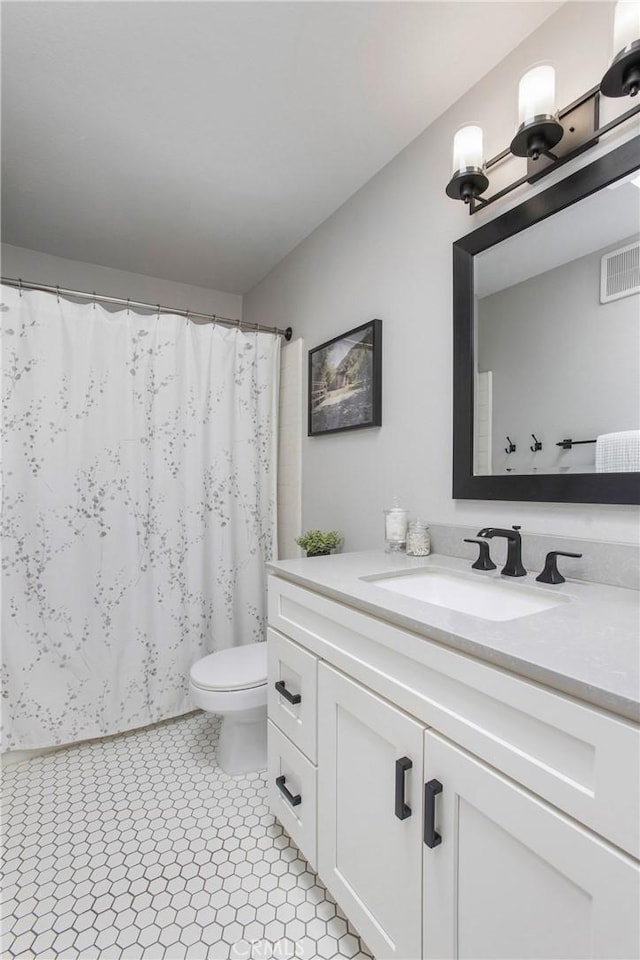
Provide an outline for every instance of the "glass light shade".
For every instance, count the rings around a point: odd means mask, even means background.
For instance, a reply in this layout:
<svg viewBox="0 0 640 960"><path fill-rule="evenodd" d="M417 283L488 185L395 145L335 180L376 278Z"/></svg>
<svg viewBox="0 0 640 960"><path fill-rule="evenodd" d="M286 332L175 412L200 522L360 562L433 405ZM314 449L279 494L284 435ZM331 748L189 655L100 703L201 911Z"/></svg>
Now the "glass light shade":
<svg viewBox="0 0 640 960"><path fill-rule="evenodd" d="M530 121L537 116L552 116L556 113L555 92L555 68L550 65L539 65L526 72L520 80L518 94L519 118L518 122L521 125Z"/></svg>
<svg viewBox="0 0 640 960"><path fill-rule="evenodd" d="M613 57L634 41L640 40L640 3L635 0L619 0L615 7L614 18L613 51Z"/></svg>
<svg viewBox="0 0 640 960"><path fill-rule="evenodd" d="M484 160L483 151L483 132L481 127L476 125L466 125L455 133L453 144L453 173L468 168L482 168Z"/></svg>

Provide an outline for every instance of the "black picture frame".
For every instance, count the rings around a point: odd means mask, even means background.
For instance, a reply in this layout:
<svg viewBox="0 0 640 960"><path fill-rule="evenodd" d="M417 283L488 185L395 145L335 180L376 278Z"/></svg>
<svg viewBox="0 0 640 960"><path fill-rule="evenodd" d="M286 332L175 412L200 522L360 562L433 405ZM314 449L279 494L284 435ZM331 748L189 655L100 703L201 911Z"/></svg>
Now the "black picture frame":
<svg viewBox="0 0 640 960"><path fill-rule="evenodd" d="M308 436L319 436L347 431L382 426L382 320L373 319L338 336L310 350L308 362ZM330 393L343 394L342 400L334 398L332 403L326 403ZM332 375L329 379L319 375L319 369ZM364 365L365 381L352 379L361 375ZM338 358L337 366L332 358ZM345 382L338 382L343 377Z"/></svg>
<svg viewBox="0 0 640 960"><path fill-rule="evenodd" d="M473 475L474 378L474 259L477 254L545 219L640 168L640 136L636 136L537 195L463 237L453 244L453 323L454 345L453 394L453 499L619 504L640 504L640 473L610 473L507 475Z"/></svg>

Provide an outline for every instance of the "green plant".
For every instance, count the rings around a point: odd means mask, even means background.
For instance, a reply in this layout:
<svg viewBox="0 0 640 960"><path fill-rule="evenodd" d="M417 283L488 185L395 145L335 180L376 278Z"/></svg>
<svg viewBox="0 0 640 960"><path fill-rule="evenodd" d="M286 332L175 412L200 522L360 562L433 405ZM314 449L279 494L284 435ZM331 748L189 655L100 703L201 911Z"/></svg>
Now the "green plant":
<svg viewBox="0 0 640 960"><path fill-rule="evenodd" d="M324 532L315 529L308 531L295 539L296 544L303 548L310 555L316 555L326 553L338 547L344 540L337 531Z"/></svg>

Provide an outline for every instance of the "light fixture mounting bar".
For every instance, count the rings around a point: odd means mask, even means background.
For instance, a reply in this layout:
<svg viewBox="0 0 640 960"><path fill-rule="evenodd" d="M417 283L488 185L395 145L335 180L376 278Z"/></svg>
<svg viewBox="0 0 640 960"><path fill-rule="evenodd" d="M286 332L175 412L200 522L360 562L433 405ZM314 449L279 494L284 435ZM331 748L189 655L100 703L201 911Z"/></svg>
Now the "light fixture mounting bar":
<svg viewBox="0 0 640 960"><path fill-rule="evenodd" d="M599 93L599 87L595 86L565 107L558 111L558 119L562 120L571 113L582 106L590 100L596 99ZM493 157L486 161L485 166L487 170L509 157L513 156L508 146Z"/></svg>
<svg viewBox="0 0 640 960"><path fill-rule="evenodd" d="M529 160L527 170L529 177L529 182L533 183L543 175L550 162L555 162L562 157L568 154L575 156L580 152L588 148L589 138L595 134L600 121L600 97L598 87L595 87L558 112L558 120L562 122L564 133L563 137L554 149L553 156L546 160L542 155L537 162Z"/></svg>
<svg viewBox="0 0 640 960"><path fill-rule="evenodd" d="M507 195L524 184L535 182L572 159L598 142L600 138L633 117L640 113L640 103L639 103L601 127L594 130L567 152L559 156L557 160L550 162L532 176L530 169L523 176L489 197L472 198L469 204L469 215L473 214ZM581 108L591 100L595 101L594 106L595 123L597 124L599 116L599 107L600 87L594 87L568 106L559 111L558 116L561 120ZM513 156L509 148L506 148L486 162L484 170L488 170L508 157Z"/></svg>

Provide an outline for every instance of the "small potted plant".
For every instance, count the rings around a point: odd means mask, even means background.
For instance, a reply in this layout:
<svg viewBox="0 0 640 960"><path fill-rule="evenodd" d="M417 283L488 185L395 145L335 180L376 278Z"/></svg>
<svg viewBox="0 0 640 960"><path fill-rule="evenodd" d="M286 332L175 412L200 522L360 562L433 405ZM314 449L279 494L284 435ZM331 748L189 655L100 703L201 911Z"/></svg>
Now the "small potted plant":
<svg viewBox="0 0 640 960"><path fill-rule="evenodd" d="M328 555L334 549L342 544L343 539L337 531L324 532L316 529L308 531L294 540L300 547L306 551L308 557Z"/></svg>

